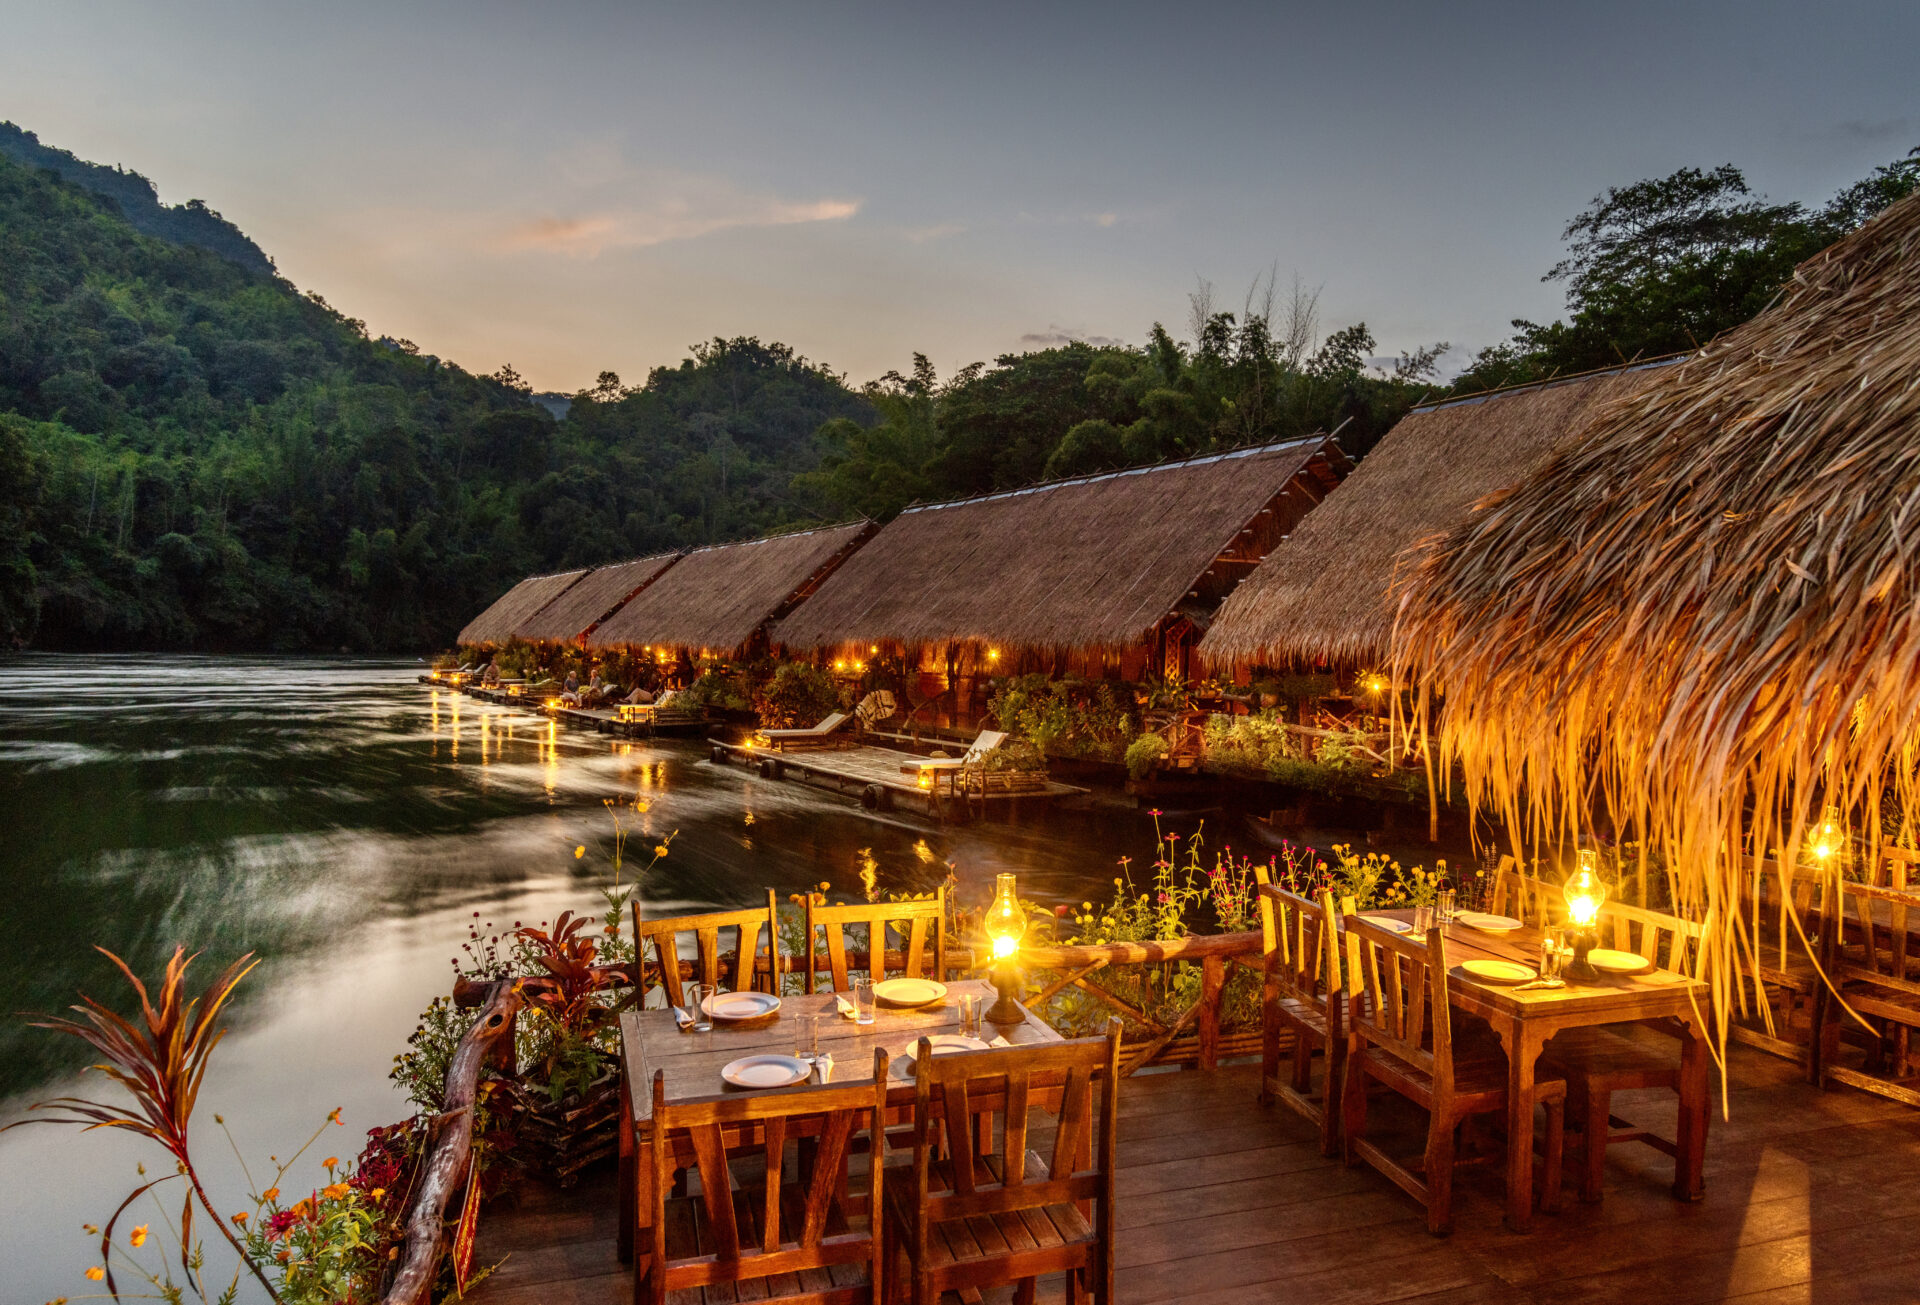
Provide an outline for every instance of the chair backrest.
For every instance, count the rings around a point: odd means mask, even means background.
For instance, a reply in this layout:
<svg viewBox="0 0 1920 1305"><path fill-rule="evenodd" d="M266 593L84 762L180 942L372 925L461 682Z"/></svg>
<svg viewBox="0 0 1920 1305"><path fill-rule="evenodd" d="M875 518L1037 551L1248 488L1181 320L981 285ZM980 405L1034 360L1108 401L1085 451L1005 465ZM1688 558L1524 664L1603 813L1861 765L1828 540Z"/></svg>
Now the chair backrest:
<svg viewBox="0 0 1920 1305"><path fill-rule="evenodd" d="M1910 925L1920 919L1920 884L1916 884L1920 853L1888 845L1883 847L1878 864L1868 871L1869 882L1843 880L1838 884L1839 906L1823 930L1826 968L1836 983L1846 979L1868 979L1920 995L1920 955L1916 955L1909 933ZM1849 911L1859 944L1857 962L1850 948L1843 947L1849 925Z"/></svg>
<svg viewBox="0 0 1920 1305"><path fill-rule="evenodd" d="M885 1165L881 1163L888 1082L888 1054L876 1050L871 1080L832 1087L807 1087L670 1102L666 1097L664 1071L656 1071L653 1082L652 1260L648 1275L651 1301L658 1303L680 1288L743 1281L861 1262L868 1266L872 1302L884 1300L881 1242L873 1233L881 1218ZM665 1202L673 1185L673 1154L691 1150L700 1179L705 1228L696 1253L669 1259ZM867 1171L867 1196L872 1217L866 1231L854 1231L837 1205L851 1143L864 1132L872 1158ZM758 1133L761 1169L738 1184L730 1164L728 1131ZM788 1139L804 1133L816 1139L811 1167L795 1175L797 1192L788 1191L785 1156Z"/></svg>
<svg viewBox="0 0 1920 1305"><path fill-rule="evenodd" d="M1704 959L1703 938L1710 928L1711 912L1708 924L1610 899L1600 906L1595 929L1599 946L1637 954L1661 969L1698 978ZM1567 919L1564 885L1516 875L1537 916L1530 923L1563 922Z"/></svg>
<svg viewBox="0 0 1920 1305"><path fill-rule="evenodd" d="M960 1217L1096 1200L1102 1235L1110 1237L1121 1022L1114 1018L1103 1036L936 1056L924 1037L916 1052L916 1097L912 1138L916 1245L924 1245L929 1225ZM1031 1172L1028 1161L1028 1115L1036 1091L1044 1093L1058 1085L1060 1094L1053 1147L1045 1176ZM973 1146L975 1112L984 1108L998 1111L1004 1121L997 1145ZM936 1182L934 1171L943 1136L954 1140L946 1149L951 1163L947 1182Z"/></svg>
<svg viewBox="0 0 1920 1305"><path fill-rule="evenodd" d="M1487 909L1490 913L1510 915L1526 924L1537 925L1544 923L1545 902L1541 891L1550 887L1545 881L1525 875L1513 857L1502 855L1493 874L1493 882Z"/></svg>
<svg viewBox="0 0 1920 1305"><path fill-rule="evenodd" d="M978 763L988 753L999 747L1008 736L1005 732L997 731L983 730L969 747L963 759L967 763Z"/></svg>
<svg viewBox="0 0 1920 1305"><path fill-rule="evenodd" d="M889 929L903 938L901 974L944 982L947 975L945 945L945 886L928 899L837 905L818 905L809 897L805 910L806 951L804 989L812 994L823 959L818 949L823 934L825 946L824 964L831 977L831 992L848 991L850 969L865 969L876 982L886 977ZM865 926L866 966L850 965L846 934L848 926ZM927 965L929 940L932 946L931 975Z"/></svg>
<svg viewBox="0 0 1920 1305"><path fill-rule="evenodd" d="M648 945L652 945L657 976L671 1006L685 1005L680 943L682 936L691 935L694 943L691 979L717 988L725 981L732 992L755 989L778 991L780 968L776 901L774 891L768 890L766 907L651 920L644 919L642 904L637 898L633 905L636 960L644 976ZM760 930L767 929L769 972L764 986L758 982L757 959L760 949ZM735 932L735 945L730 958L721 951L721 933L727 929Z"/></svg>
<svg viewBox="0 0 1920 1305"><path fill-rule="evenodd" d="M1330 889L1323 889L1316 901L1267 882L1264 871L1257 871L1264 946L1270 972L1284 992L1295 999L1311 1003L1338 1018L1338 999L1330 1000L1342 987L1336 924L1338 920Z"/></svg>
<svg viewBox="0 0 1920 1305"><path fill-rule="evenodd" d="M1431 1075L1436 1096L1452 1091L1453 1071L1446 948L1442 928L1430 929L1425 943L1375 924L1349 909L1342 920L1348 949L1346 978L1349 1029L1356 1037Z"/></svg>
<svg viewBox="0 0 1920 1305"><path fill-rule="evenodd" d="M876 690L866 695L855 709L854 716L862 729L872 729L875 724L892 716L898 708L893 692L886 690Z"/></svg>

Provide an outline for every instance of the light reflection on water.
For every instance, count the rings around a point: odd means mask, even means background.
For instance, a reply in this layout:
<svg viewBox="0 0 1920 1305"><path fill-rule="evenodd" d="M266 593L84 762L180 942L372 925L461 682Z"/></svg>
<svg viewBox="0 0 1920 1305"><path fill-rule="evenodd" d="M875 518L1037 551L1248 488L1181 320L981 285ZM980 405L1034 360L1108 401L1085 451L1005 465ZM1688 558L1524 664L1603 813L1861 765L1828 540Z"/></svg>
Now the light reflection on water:
<svg viewBox="0 0 1920 1305"><path fill-rule="evenodd" d="M642 887L651 912L747 904L771 886L784 896L825 880L836 894L932 889L955 862L965 895L984 897L997 871L1017 870L1028 894L1063 902L1104 890L1115 858L1148 854L1152 825L1129 813L1060 811L1041 824L940 826L896 812L873 817L849 800L711 765L703 744L612 741L416 684L417 665L396 660L30 656L0 658L0 883L8 906L0 915L0 1011L46 1011L68 1005L77 989L119 999L98 943L152 974L177 941L205 950L201 979L249 948L265 959L243 986L200 1107L216 1172L223 1161L209 1116L222 1111L250 1159L286 1150L334 1106L345 1106L349 1129L331 1131L316 1156L356 1152L364 1129L407 1113L385 1076L422 1006L447 987L469 920L543 920L596 905L613 833L604 800L628 803L630 862L677 830L671 853ZM0 1301L79 1295L93 1252L78 1225L99 1220L131 1185L134 1160L157 1158L127 1139L38 1127L0 1135ZM27 1102L75 1090L80 1048L12 1021L0 1024L0 1121L18 1117Z"/></svg>

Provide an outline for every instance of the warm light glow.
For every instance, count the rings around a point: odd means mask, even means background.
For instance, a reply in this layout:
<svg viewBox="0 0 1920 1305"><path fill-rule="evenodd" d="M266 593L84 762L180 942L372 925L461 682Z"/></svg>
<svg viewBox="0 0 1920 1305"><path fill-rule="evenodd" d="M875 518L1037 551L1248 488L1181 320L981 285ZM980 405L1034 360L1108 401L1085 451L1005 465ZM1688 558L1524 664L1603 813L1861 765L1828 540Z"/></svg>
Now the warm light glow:
<svg viewBox="0 0 1920 1305"><path fill-rule="evenodd" d="M1570 922L1583 929L1591 928L1607 895L1607 887L1598 875L1596 854L1591 849L1582 849L1579 853L1578 869L1565 883L1564 891Z"/></svg>
<svg viewBox="0 0 1920 1305"><path fill-rule="evenodd" d="M1823 868L1845 845L1845 833L1840 823L1837 807L1828 805L1819 824L1809 837L1809 852Z"/></svg>
<svg viewBox="0 0 1920 1305"><path fill-rule="evenodd" d="M834 662L834 669L837 671L844 671L846 667L846 663L843 659L839 659Z"/></svg>
<svg viewBox="0 0 1920 1305"><path fill-rule="evenodd" d="M923 769L919 771L917 780L918 786L922 789L930 789L932 786L932 772Z"/></svg>
<svg viewBox="0 0 1920 1305"><path fill-rule="evenodd" d="M1373 675L1366 678L1365 687L1370 694L1377 696L1386 691L1389 686L1387 681L1383 676Z"/></svg>
<svg viewBox="0 0 1920 1305"><path fill-rule="evenodd" d="M1027 927L1026 915L1018 900L1014 874L1003 873L996 876L996 895L983 920L984 930L993 943L993 954L999 960L1016 954Z"/></svg>
<svg viewBox="0 0 1920 1305"><path fill-rule="evenodd" d="M989 649L987 655L990 662L999 660L1000 655L999 650L995 649Z"/></svg>
<svg viewBox="0 0 1920 1305"><path fill-rule="evenodd" d="M879 650L877 644L873 645L870 645L870 655L877 655Z"/></svg>
<svg viewBox="0 0 1920 1305"><path fill-rule="evenodd" d="M853 670L858 673L864 673L866 669L866 663L859 661L853 662Z"/></svg>

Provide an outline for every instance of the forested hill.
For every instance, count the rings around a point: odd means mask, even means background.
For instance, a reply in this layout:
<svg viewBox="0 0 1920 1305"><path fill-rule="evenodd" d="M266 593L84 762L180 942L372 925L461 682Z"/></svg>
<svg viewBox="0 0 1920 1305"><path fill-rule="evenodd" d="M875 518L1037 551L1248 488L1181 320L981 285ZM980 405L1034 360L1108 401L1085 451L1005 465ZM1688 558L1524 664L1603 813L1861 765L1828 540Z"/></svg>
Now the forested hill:
<svg viewBox="0 0 1920 1305"><path fill-rule="evenodd" d="M781 345L716 340L629 391L612 378L563 426L536 404L510 367L485 377L420 353L406 341L368 339L363 326L281 280L204 249L141 234L119 203L51 172L0 157L0 646L416 650L438 646L514 579L537 569L592 562L819 519L788 492L794 475L816 464L814 430L833 417L868 418L867 401Z"/></svg>
<svg viewBox="0 0 1920 1305"><path fill-rule="evenodd" d="M87 162L67 151L42 144L36 135L9 122L0 122L0 154L32 168L49 168L62 178L113 201L121 213L137 231L171 242L205 248L258 273L271 274L275 268L270 258L234 225L196 198L172 207L162 203L152 182L139 173Z"/></svg>

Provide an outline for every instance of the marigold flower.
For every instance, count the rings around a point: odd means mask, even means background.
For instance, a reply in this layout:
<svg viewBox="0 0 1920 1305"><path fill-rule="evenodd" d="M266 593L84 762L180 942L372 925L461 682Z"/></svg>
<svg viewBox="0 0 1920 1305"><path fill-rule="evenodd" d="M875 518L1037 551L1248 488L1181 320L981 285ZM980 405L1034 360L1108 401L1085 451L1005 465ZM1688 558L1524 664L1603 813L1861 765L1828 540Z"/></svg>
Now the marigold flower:
<svg viewBox="0 0 1920 1305"><path fill-rule="evenodd" d="M663 843L655 846L654 851L656 857L664 857L668 855L669 850L667 845Z"/></svg>
<svg viewBox="0 0 1920 1305"><path fill-rule="evenodd" d="M240 1211L230 1216L232 1222L239 1226L244 1227L249 1220L249 1214L244 1211Z"/></svg>
<svg viewBox="0 0 1920 1305"><path fill-rule="evenodd" d="M386 1193L386 1189L381 1187L376 1187L371 1190L370 1195L371 1199L377 1201L382 1199Z"/></svg>
<svg viewBox="0 0 1920 1305"><path fill-rule="evenodd" d="M100 1266L91 1266L85 1272L85 1277L93 1281L99 1281L103 1279L105 1275L104 1268Z"/></svg>
<svg viewBox="0 0 1920 1305"><path fill-rule="evenodd" d="M342 1112L343 1108L337 1107L328 1115L328 1121L338 1126L344 1126L342 1116Z"/></svg>
<svg viewBox="0 0 1920 1305"><path fill-rule="evenodd" d="M261 1193L261 1200L269 1202L276 1201L281 1193L277 1186L271 1186Z"/></svg>
<svg viewBox="0 0 1920 1305"><path fill-rule="evenodd" d="M331 1170L335 1168L339 1163L338 1157L328 1157L323 1161L323 1165L326 1169Z"/></svg>
<svg viewBox="0 0 1920 1305"><path fill-rule="evenodd" d="M344 1199L349 1193L350 1189L347 1183L333 1183L322 1190L322 1195L331 1200L337 1200Z"/></svg>
<svg viewBox="0 0 1920 1305"><path fill-rule="evenodd" d="M578 845L575 849L574 854L576 859L580 859L584 857L585 850L584 845Z"/></svg>
<svg viewBox="0 0 1920 1305"><path fill-rule="evenodd" d="M130 1244L135 1248L141 1247L148 1238L149 1230L149 1225L143 1224L135 1227L132 1231L129 1238Z"/></svg>

